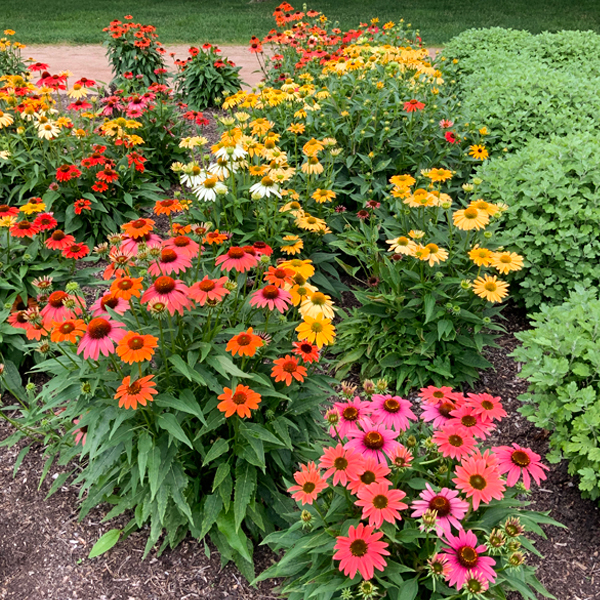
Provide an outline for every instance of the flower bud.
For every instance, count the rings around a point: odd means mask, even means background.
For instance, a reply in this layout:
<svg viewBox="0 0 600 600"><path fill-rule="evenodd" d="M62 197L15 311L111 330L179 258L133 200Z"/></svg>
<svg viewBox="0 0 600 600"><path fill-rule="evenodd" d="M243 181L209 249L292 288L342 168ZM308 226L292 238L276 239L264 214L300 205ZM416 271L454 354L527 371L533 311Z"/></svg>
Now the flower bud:
<svg viewBox="0 0 600 600"><path fill-rule="evenodd" d="M387 391L388 387L388 382L386 379L382 378L382 379L377 380L376 385L377 391L381 393L383 393Z"/></svg>
<svg viewBox="0 0 600 600"><path fill-rule="evenodd" d="M347 382L342 382L341 385L341 391L343 396L349 399L353 397L355 395L357 388L358 387Z"/></svg>
<svg viewBox="0 0 600 600"><path fill-rule="evenodd" d="M340 417L340 415L337 409L331 409L326 413L325 418L330 425L334 426L338 424Z"/></svg>
<svg viewBox="0 0 600 600"><path fill-rule="evenodd" d="M472 284L472 282L468 280L462 280L460 285L463 290L468 290L471 288Z"/></svg>
<svg viewBox="0 0 600 600"><path fill-rule="evenodd" d="M427 531L432 530L435 528L437 520L437 510L427 509L421 518L422 524L422 528Z"/></svg>
<svg viewBox="0 0 600 600"><path fill-rule="evenodd" d="M474 185L470 183L466 183L462 185L462 189L466 192L472 192L474 189Z"/></svg>
<svg viewBox="0 0 600 600"><path fill-rule="evenodd" d="M30 382L26 384L25 389L29 392L34 392L36 387L34 383Z"/></svg>
<svg viewBox="0 0 600 600"><path fill-rule="evenodd" d="M91 394L92 389L91 384L88 382L82 382L80 387L82 394L87 395Z"/></svg>
<svg viewBox="0 0 600 600"><path fill-rule="evenodd" d="M358 588L358 592L360 596L363 600L370 600L376 596L378 588L369 581L362 581Z"/></svg>
<svg viewBox="0 0 600 600"><path fill-rule="evenodd" d="M417 441L415 436L414 435L410 435L407 439L406 441L406 445L409 447L414 447L417 445Z"/></svg>
<svg viewBox="0 0 600 600"><path fill-rule="evenodd" d="M525 561L525 557L523 553L521 552L515 552L510 555L510 556L508 560L509 565L512 567L518 567L522 565Z"/></svg>
<svg viewBox="0 0 600 600"><path fill-rule="evenodd" d="M237 289L237 283L233 281L229 280L224 283L225 290L226 289L231 292Z"/></svg>
<svg viewBox="0 0 600 600"><path fill-rule="evenodd" d="M504 525L504 530L505 534L509 537L514 538L518 537L523 534L524 530L523 526L520 523L520 519L517 517L509 517Z"/></svg>
<svg viewBox="0 0 600 600"><path fill-rule="evenodd" d="M480 177L476 177L474 178L473 179L473 184L476 185L480 185L483 181Z"/></svg>
<svg viewBox="0 0 600 600"><path fill-rule="evenodd" d="M74 281L70 282L68 282L65 287L65 291L68 293L73 293L77 292L80 288L78 283Z"/></svg>
<svg viewBox="0 0 600 600"><path fill-rule="evenodd" d="M375 385L373 381L368 379L363 382L363 389L366 394L370 396L371 395L376 391Z"/></svg>
<svg viewBox="0 0 600 600"><path fill-rule="evenodd" d="M262 264L266 265L270 264L271 260L270 257L265 254L262 254L259 259L259 262Z"/></svg>
<svg viewBox="0 0 600 600"><path fill-rule="evenodd" d="M313 517L312 516L310 512L306 510L303 510L301 514L301 520L305 523L309 523L311 522Z"/></svg>

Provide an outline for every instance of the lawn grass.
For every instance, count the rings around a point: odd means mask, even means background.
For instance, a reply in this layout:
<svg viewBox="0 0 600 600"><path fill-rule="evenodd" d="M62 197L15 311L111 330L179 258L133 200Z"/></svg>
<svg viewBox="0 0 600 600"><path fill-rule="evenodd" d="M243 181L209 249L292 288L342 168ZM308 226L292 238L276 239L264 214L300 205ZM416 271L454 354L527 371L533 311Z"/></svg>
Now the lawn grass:
<svg viewBox="0 0 600 600"><path fill-rule="evenodd" d="M16 29L19 40L27 44L45 44L68 43L75 44L98 43L103 40L102 29L113 19L131 12L136 20L157 26L163 43L198 43L202 42L246 44L251 35L264 35L273 25L271 14L281 0L248 1L241 0L2 0L0 27ZM421 31L424 42L429 46L442 45L455 35L468 28L497 26L525 29L535 33L565 29L600 30L600 2L596 0L347 0L315 0L308 2L308 7L323 11L331 20L339 20L341 27L356 27L359 21L378 16L382 22L403 18ZM300 9L303 3L295 1L293 5Z"/></svg>

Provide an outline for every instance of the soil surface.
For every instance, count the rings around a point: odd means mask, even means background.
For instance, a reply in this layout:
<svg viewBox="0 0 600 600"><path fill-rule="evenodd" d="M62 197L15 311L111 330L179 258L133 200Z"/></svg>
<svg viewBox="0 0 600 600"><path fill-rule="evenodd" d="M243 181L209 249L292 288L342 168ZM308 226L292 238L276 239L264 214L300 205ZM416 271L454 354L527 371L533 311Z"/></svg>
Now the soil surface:
<svg viewBox="0 0 600 600"><path fill-rule="evenodd" d="M146 530L135 533L104 556L90 560L86 558L93 544L108 529L125 525L126 519L108 524L100 523L107 507L99 507L80 523L77 517L77 490L64 487L46 501L45 497L57 470L53 468L39 491L38 484L44 461L42 448L34 445L13 480L13 465L23 443L14 448L0 448L0 599L5 600L183 600L201 598L233 600L276 599L275 582L264 582L256 589L251 588L232 564L222 568L216 550L208 558L203 545L188 539L174 550L166 550L159 558L153 551L145 561L141 560L147 534ZM538 568L540 580L558 600L600 600L600 514L595 503L581 498L576 481L568 475L566 463L552 467L547 480L531 494L534 510L551 511L551 516L569 528L544 527L549 538L535 540L545 559L529 558ZM517 377L519 366L508 355L518 343L512 333L528 327L523 314L509 307L506 312L508 332L499 339L499 348L487 353L496 370L482 375L477 390L501 396L509 416L503 420L490 443L494 445L516 443L526 446L543 455L547 450L547 432L537 429L516 412L520 404L516 397L525 391L527 385ZM262 547L256 551L257 571L266 568L274 559L274 555ZM7 437L12 431L2 422L0 426L0 439ZM510 600L519 600L519 594L510 594Z"/></svg>

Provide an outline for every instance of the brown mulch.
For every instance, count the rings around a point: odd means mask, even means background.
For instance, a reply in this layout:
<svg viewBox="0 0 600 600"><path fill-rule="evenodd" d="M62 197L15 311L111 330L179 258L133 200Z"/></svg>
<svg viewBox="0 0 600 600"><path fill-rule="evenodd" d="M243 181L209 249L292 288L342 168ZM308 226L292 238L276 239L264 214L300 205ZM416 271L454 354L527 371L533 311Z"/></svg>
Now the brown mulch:
<svg viewBox="0 0 600 600"><path fill-rule="evenodd" d="M273 582L262 582L257 589L251 588L232 564L221 569L219 556L214 550L207 558L203 545L189 538L174 550L167 550L158 558L153 551L145 561L141 559L147 535L147 531L136 532L105 555L91 560L86 558L94 542L108 529L125 524L126 519L108 524L99 523L107 507L97 508L79 524L77 517L77 491L64 487L46 501L45 496L52 482L53 469L39 492L37 488L44 461L41 447L32 448L14 479L12 474L14 461L20 450L16 448L0 448L0 600L152 600L156 599L183 600L201 598L236 600L276 599ZM576 481L568 475L566 464L552 466L547 481L531 495L534 510L551 511L551 516L568 526L568 530L544 526L548 540L535 540L545 559L529 558L531 562L538 565L538 575L543 583L558 600L600 600L600 514L595 503L581 498ZM516 443L526 446L543 455L547 450L547 435L519 416L517 396L525 391L527 385L517 377L518 365L508 355L518 344L512 333L528 326L523 314L514 308L507 311L509 332L499 340L500 347L487 353L496 370L483 374L477 388L502 397L509 415L501 424L491 441L493 445ZM265 569L275 559L267 549L259 548L256 553L257 570ZM3 421L0 425L0 440L11 434ZM519 594L511 594L509 600L518 600Z"/></svg>

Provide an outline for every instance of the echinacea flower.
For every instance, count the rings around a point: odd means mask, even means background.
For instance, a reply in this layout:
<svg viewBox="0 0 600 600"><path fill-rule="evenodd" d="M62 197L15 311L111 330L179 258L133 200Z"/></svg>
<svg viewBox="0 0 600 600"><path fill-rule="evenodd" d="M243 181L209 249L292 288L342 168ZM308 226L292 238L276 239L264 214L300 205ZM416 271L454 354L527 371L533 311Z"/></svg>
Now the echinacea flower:
<svg viewBox="0 0 600 600"><path fill-rule="evenodd" d="M81 171L74 165L70 165L66 164L57 168L56 173L56 180L62 182L67 182L71 180L71 179L75 179L81 176Z"/></svg>
<svg viewBox="0 0 600 600"><path fill-rule="evenodd" d="M305 282L312 277L315 273L315 269L310 259L290 259L279 264L278 266L281 268L288 268L294 271L295 274L300 275Z"/></svg>
<svg viewBox="0 0 600 600"><path fill-rule="evenodd" d="M250 296L249 304L253 306L262 308L266 307L270 310L277 310L282 313L286 310L291 303L291 296L289 292L281 288L274 285L268 285L257 290Z"/></svg>
<svg viewBox="0 0 600 600"><path fill-rule="evenodd" d="M400 445L396 440L399 434L398 432L386 428L383 424L374 425L365 420L361 425L365 430L357 429L353 431L349 431L347 435L349 440L345 445L346 448L352 448L358 451L365 457L371 457L375 458L381 463L387 463L386 455L391 455L395 448Z"/></svg>
<svg viewBox="0 0 600 600"><path fill-rule="evenodd" d="M57 220L53 217L53 213L40 213L35 219L33 223L40 231L45 231L53 229L58 225Z"/></svg>
<svg viewBox="0 0 600 600"><path fill-rule="evenodd" d="M540 461L541 457L530 449L522 447L513 442L512 447L506 446L496 447L492 449L498 460L498 469L501 474L507 474L507 485L512 488L518 481L522 474L523 480L523 484L526 489L530 488L531 482L530 475L534 479L537 485L540 485L540 481L547 479L544 469L550 469Z"/></svg>
<svg viewBox="0 0 600 600"><path fill-rule="evenodd" d="M142 218L121 225L121 229L131 238L135 240L139 239L152 232L154 227L154 221L150 219Z"/></svg>
<svg viewBox="0 0 600 600"><path fill-rule="evenodd" d="M116 351L121 360L129 364L151 360L159 339L151 335L147 335L139 334L135 332L129 331L125 335L117 344Z"/></svg>
<svg viewBox="0 0 600 600"><path fill-rule="evenodd" d="M215 261L215 265L221 265L221 270L231 271L233 269L237 270L240 274L250 270L258 264L257 258L252 254L246 252L242 247L232 246L226 253L218 257Z"/></svg>
<svg viewBox="0 0 600 600"><path fill-rule="evenodd" d="M251 416L251 410L258 409L258 405L261 401L261 395L246 386L238 384L234 390L225 387L223 394L219 395L218 399L222 401L217 405L218 410L225 413L225 417L228 418L235 414L243 418Z"/></svg>
<svg viewBox="0 0 600 600"><path fill-rule="evenodd" d="M189 292L188 287L180 280L176 280L168 276L162 276L157 278L143 294L141 300L142 304L148 303L152 301L157 301L166 305L171 317L177 312L183 316L184 309L193 310L193 304L188 296Z"/></svg>
<svg viewBox="0 0 600 600"><path fill-rule="evenodd" d="M470 206L465 209L457 210L453 215L453 222L456 227L461 230L468 231L473 229L478 230L484 229L488 225L490 216L485 212L479 210L472 206Z"/></svg>
<svg viewBox="0 0 600 600"><path fill-rule="evenodd" d="M300 356L305 363L319 362L319 350L317 346L305 341L303 342L293 342L293 352L296 356Z"/></svg>
<svg viewBox="0 0 600 600"><path fill-rule="evenodd" d="M201 281L197 282L190 286L188 296L203 307L207 301L215 302L219 302L231 292L223 286L228 280L227 276L216 279L211 279L206 275Z"/></svg>
<svg viewBox="0 0 600 600"><path fill-rule="evenodd" d="M470 434L476 438L485 439L487 436L495 427L492 421L484 421L480 414L471 406L467 404L455 409L450 412L451 418L450 423L458 422L469 431Z"/></svg>
<svg viewBox="0 0 600 600"><path fill-rule="evenodd" d="M181 203L176 199L167 199L163 200L156 201L153 211L157 216L162 214L169 215L176 212L183 210Z"/></svg>
<svg viewBox="0 0 600 600"><path fill-rule="evenodd" d="M502 406L500 397L494 397L486 393L474 394L470 392L467 396L469 405L473 410L475 414L479 415L484 422L496 420L500 421L502 418L508 415Z"/></svg>
<svg viewBox="0 0 600 600"><path fill-rule="evenodd" d="M349 526L348 537L338 536L334 547L335 553L332 559L340 561L339 569L347 576L353 579L358 571L365 580L373 579L375 569L383 571L387 563L383 557L391 554L386 550L388 543L380 541L384 534L380 531L375 532L373 527L360 523L357 527Z"/></svg>
<svg viewBox="0 0 600 600"><path fill-rule="evenodd" d="M128 301L133 297L139 298L141 295L143 287L142 288L143 277L135 278L125 275L120 277L119 277L111 284L110 291L115 298L119 298Z"/></svg>
<svg viewBox="0 0 600 600"><path fill-rule="evenodd" d="M460 530L456 537L447 532L444 540L449 546L440 555L447 557L449 566L448 581L450 585L454 585L458 590L462 589L470 574L480 576L488 581L495 582L496 574L493 568L496 562L493 558L481 555L487 550L485 544L479 544L476 535L471 531Z"/></svg>
<svg viewBox="0 0 600 600"><path fill-rule="evenodd" d="M58 250L62 251L70 246L75 242L75 237L69 234L65 234L62 230L55 230L45 242L46 247L52 250Z"/></svg>
<svg viewBox="0 0 600 600"><path fill-rule="evenodd" d="M425 108L425 104L415 99L412 99L404 103L403 107L405 111L411 113L417 111L423 110Z"/></svg>
<svg viewBox="0 0 600 600"><path fill-rule="evenodd" d="M453 480L457 489L461 490L467 497L472 499L473 509L477 510L481 502L487 504L493 499L501 500L504 495L505 486L503 481L500 476L498 465L488 463L487 450L485 455L475 454L464 459L456 468L456 476Z"/></svg>
<svg viewBox="0 0 600 600"><path fill-rule="evenodd" d="M195 258L198 254L200 250L199 244L187 236L183 235L179 235L165 241L163 245L166 248L171 248L176 250L180 253L184 253L190 258Z"/></svg>
<svg viewBox="0 0 600 600"><path fill-rule="evenodd" d="M281 251L289 255L294 255L299 253L303 249L304 245L303 241L296 235L287 235L283 237L284 245L281 246Z"/></svg>
<svg viewBox="0 0 600 600"><path fill-rule="evenodd" d="M508 294L508 284L500 280L495 276L490 276L486 274L482 277L478 277L473 283L472 290L478 296L490 302L494 303L501 302Z"/></svg>
<svg viewBox="0 0 600 600"><path fill-rule="evenodd" d="M307 372L306 367L299 364L297 359L289 354L284 357L273 361L274 366L272 369L271 375L275 380L277 382L284 381L288 387L291 385L294 379L299 382L303 382Z"/></svg>
<svg viewBox="0 0 600 600"><path fill-rule="evenodd" d="M363 457L361 466L357 473L353 474L349 474L347 488L351 493L356 494L362 487L377 483L385 483L388 487L393 484L385 478L392 472L387 464L382 464L372 457L365 458Z"/></svg>
<svg viewBox="0 0 600 600"><path fill-rule="evenodd" d="M337 410L340 416L338 424L330 429L330 435L334 438L337 434L341 438L348 437L349 432L357 430L359 425L365 420L369 418L372 408L371 402L361 400L357 395L355 398L346 402L336 402L333 408Z"/></svg>
<svg viewBox="0 0 600 600"><path fill-rule="evenodd" d="M82 319L67 319L60 322L52 322L51 341L56 342L62 342L67 341L71 343L77 343L78 339L84 335L86 331L86 325Z"/></svg>
<svg viewBox="0 0 600 600"><path fill-rule="evenodd" d="M372 403L371 419L376 423L383 423L387 428L392 428L398 431L404 431L409 428L410 424L409 420L418 420L411 409L412 403L398 396L373 394L371 399Z"/></svg>
<svg viewBox="0 0 600 600"><path fill-rule="evenodd" d="M497 269L500 273L505 275L512 271L518 271L522 269L524 264L523 258L519 255L513 252L504 251L506 252L498 252L493 254L491 260L491 266Z"/></svg>
<svg viewBox="0 0 600 600"><path fill-rule="evenodd" d="M136 410L138 404L145 406L153 400L153 395L159 393L154 388L156 384L152 379L155 375L148 375L131 382L131 377L127 376L123 379L122 384L118 387L115 395L115 399L119 399L119 407L123 408Z"/></svg>
<svg viewBox="0 0 600 600"><path fill-rule="evenodd" d="M476 441L472 434L459 421L447 423L440 429L434 432L432 439L434 443L438 446L438 450L445 458L460 459L466 457L473 452L476 447Z"/></svg>
<svg viewBox="0 0 600 600"><path fill-rule="evenodd" d="M62 255L66 258L73 259L77 260L86 256L90 253L89 247L85 244L81 243L76 243L70 245L62 250Z"/></svg>
<svg viewBox="0 0 600 600"><path fill-rule="evenodd" d="M363 508L361 519L369 518L369 525L380 528L384 521L394 524L396 521L402 519L399 511L408 508L408 505L400 501L406 497L406 493L398 489L391 489L386 481L361 487L357 492L358 498L355 505Z"/></svg>
<svg viewBox="0 0 600 600"><path fill-rule="evenodd" d="M422 499L413 501L411 506L415 511L410 515L414 518L418 518L423 516L427 510L436 511L436 530L439 536L445 533L451 533L451 525L458 529L462 529L461 521L469 509L469 504L458 497L458 491L443 487L439 492L434 492L430 484L426 483L426 489L421 492L419 496Z"/></svg>
<svg viewBox="0 0 600 600"><path fill-rule="evenodd" d="M39 232L39 228L31 222L26 220L21 220L14 224L10 229L10 235L14 237L28 237L32 238L34 236Z"/></svg>
<svg viewBox="0 0 600 600"><path fill-rule="evenodd" d="M332 447L324 448L323 454L319 462L319 467L326 470L323 476L326 480L333 475L333 485L341 484L346 485L351 478L357 478L364 462L362 455L351 449L345 449L339 442L336 448Z"/></svg>
<svg viewBox="0 0 600 600"><path fill-rule="evenodd" d="M226 351L231 352L234 357L236 353L240 356L247 356L252 357L256 352L256 350L264 345L263 340L257 335L253 333L253 328L251 327L246 331L240 332L230 339L226 347Z"/></svg>
<svg viewBox="0 0 600 600"><path fill-rule="evenodd" d="M320 314L315 318L308 316L304 317L304 321L295 328L298 333L298 338L300 341L305 340L316 344L320 350L323 346L333 344L335 336L335 329L330 320L325 318Z"/></svg>
<svg viewBox="0 0 600 600"><path fill-rule="evenodd" d="M90 308L93 316L108 316L107 307L119 314L123 315L130 307L129 303L125 300L114 295L111 291L106 291L104 295L94 302Z"/></svg>
<svg viewBox="0 0 600 600"><path fill-rule="evenodd" d="M398 444L389 455L389 459L394 466L398 468L409 468L411 465L413 458L414 458L410 450L401 444Z"/></svg>
<svg viewBox="0 0 600 600"><path fill-rule="evenodd" d="M490 265L494 254L492 251L486 248L475 246L468 254L469 258L473 261L475 265L480 267L482 266L486 267Z"/></svg>
<svg viewBox="0 0 600 600"><path fill-rule="evenodd" d="M88 323L86 332L79 344L77 354L83 353L83 359L91 358L97 361L100 354L107 356L115 351L114 344L119 342L125 335L124 324L116 321L113 321L109 318L98 317L93 319Z"/></svg>
<svg viewBox="0 0 600 600"><path fill-rule="evenodd" d="M429 386L426 388L421 388L419 395L420 397L429 403L436 404L448 399L454 402L454 393L451 387L443 386L441 387Z"/></svg>
<svg viewBox="0 0 600 600"><path fill-rule="evenodd" d="M41 315L45 323L50 323L54 321L59 322L73 317L77 314L81 313L81 306L77 302L73 308L68 308L65 303L70 300L76 300L75 296L70 295L62 291L55 291L49 295L47 304L41 311Z"/></svg>
<svg viewBox="0 0 600 600"><path fill-rule="evenodd" d="M218 229L216 230L207 232L203 239L203 242L209 245L215 244L220 245L228 239L228 235L224 233L220 233Z"/></svg>
<svg viewBox="0 0 600 600"><path fill-rule="evenodd" d="M74 445L77 446L81 442L82 447L85 446L87 439L87 433L88 429L87 425L82 427L78 427L71 431L71 433L74 437ZM74 419L73 422L74 425L79 425L81 418L79 419Z"/></svg>
<svg viewBox="0 0 600 600"><path fill-rule="evenodd" d="M390 250L406 256L413 256L415 251L417 247L416 243L412 240L405 236L400 236L394 239L386 240L386 243L390 245Z"/></svg>
<svg viewBox="0 0 600 600"><path fill-rule="evenodd" d="M319 493L328 486L327 482L322 477L314 462L312 462L307 465L301 465L301 470L293 474L297 485L289 487L287 491L291 493L293 500L300 501L303 505L307 504L311 505L316 499Z"/></svg>
<svg viewBox="0 0 600 600"><path fill-rule="evenodd" d="M452 419L451 412L457 408L457 404L448 398L443 401L435 404L428 402L423 406L423 411L419 417L425 422L432 421L433 428L436 429L443 427L446 423Z"/></svg>
<svg viewBox="0 0 600 600"><path fill-rule="evenodd" d="M318 291L316 291L307 295L302 301L299 308L300 314L304 317L308 316L315 318L319 316L319 315L327 319L334 319L335 314L331 297Z"/></svg>
<svg viewBox="0 0 600 600"><path fill-rule="evenodd" d="M192 266L191 260L187 253L178 251L169 247L163 247L158 258L149 265L148 272L151 276L168 275L172 273L182 273Z"/></svg>
<svg viewBox="0 0 600 600"><path fill-rule="evenodd" d="M286 285L291 285L293 282L292 276L293 278L294 273L291 269L287 269L279 267L274 267L270 266L264 276L264 280L268 283L277 287L283 287Z"/></svg>

